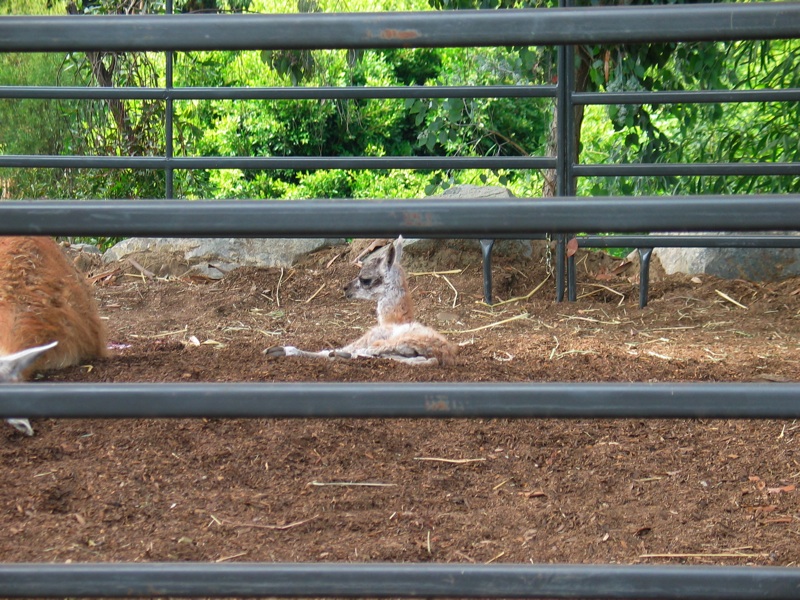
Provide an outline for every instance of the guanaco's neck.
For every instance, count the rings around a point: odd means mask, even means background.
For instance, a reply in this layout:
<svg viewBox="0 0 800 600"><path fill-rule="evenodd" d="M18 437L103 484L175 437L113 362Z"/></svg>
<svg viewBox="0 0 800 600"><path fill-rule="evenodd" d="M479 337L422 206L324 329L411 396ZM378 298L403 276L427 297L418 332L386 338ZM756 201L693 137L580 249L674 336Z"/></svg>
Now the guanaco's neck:
<svg viewBox="0 0 800 600"><path fill-rule="evenodd" d="M379 325L397 325L410 323L414 322L414 312L413 305L404 274L398 266L396 276L391 278L387 283L385 293L379 300L377 306L377 317Z"/></svg>

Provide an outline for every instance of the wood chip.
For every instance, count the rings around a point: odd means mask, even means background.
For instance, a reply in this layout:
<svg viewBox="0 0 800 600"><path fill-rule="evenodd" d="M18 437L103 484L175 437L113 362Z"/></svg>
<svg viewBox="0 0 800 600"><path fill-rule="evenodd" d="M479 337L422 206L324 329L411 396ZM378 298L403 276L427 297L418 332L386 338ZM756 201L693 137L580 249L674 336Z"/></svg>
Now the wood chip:
<svg viewBox="0 0 800 600"><path fill-rule="evenodd" d="M312 481L308 485L321 487L326 486L355 487L395 487L397 484L374 482L326 482Z"/></svg>
<svg viewBox="0 0 800 600"><path fill-rule="evenodd" d="M226 521L222 521L223 524L235 527L242 527L262 529L281 531L291 529L305 524L318 518L318 514L307 519L290 523L285 525L270 525L254 523L245 523Z"/></svg>
<svg viewBox="0 0 800 600"><path fill-rule="evenodd" d="M652 554L645 554L639 555L639 558L747 558L768 557L770 553L749 553L727 552L723 552L721 553L674 553Z"/></svg>
<svg viewBox="0 0 800 600"><path fill-rule="evenodd" d="M727 301L742 309L747 310L748 307L740 303L732 298L728 295L721 291L715 289L715 292L721 297Z"/></svg>
<svg viewBox="0 0 800 600"><path fill-rule="evenodd" d="M486 460L485 458L459 459L452 459L433 457L415 457L414 460L421 461L443 462L450 464L466 464L476 462L482 462Z"/></svg>
<svg viewBox="0 0 800 600"><path fill-rule="evenodd" d="M516 320L528 318L529 314L526 312L506 319L471 329L464 330L448 331L444 331L443 333L457 334L470 333L496 327Z"/></svg>

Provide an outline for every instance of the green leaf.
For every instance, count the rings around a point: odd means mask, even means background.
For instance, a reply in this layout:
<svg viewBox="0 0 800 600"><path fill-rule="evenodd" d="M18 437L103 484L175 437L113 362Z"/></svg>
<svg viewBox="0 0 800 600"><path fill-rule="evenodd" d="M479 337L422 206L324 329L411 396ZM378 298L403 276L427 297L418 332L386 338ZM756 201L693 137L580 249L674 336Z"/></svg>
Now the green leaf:
<svg viewBox="0 0 800 600"><path fill-rule="evenodd" d="M425 141L425 145L429 152L433 152L436 142L436 137L432 135L428 135Z"/></svg>

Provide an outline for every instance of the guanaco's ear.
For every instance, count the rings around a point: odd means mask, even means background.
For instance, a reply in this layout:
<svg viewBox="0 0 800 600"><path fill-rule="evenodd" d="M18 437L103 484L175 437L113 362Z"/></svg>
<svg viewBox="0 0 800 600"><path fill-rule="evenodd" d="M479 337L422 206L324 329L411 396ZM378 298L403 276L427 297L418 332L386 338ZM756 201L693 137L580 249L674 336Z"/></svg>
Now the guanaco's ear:
<svg viewBox="0 0 800 600"><path fill-rule="evenodd" d="M385 254L384 263L387 271L391 269L397 260L398 250L394 242L389 245Z"/></svg>
<svg viewBox="0 0 800 600"><path fill-rule="evenodd" d="M0 358L0 381L5 382L14 382L20 379L22 372L35 362L35 361L41 354L57 345L57 341L49 344L28 349Z"/></svg>
<svg viewBox="0 0 800 600"><path fill-rule="evenodd" d="M395 263L399 264L401 261L404 242L404 239L401 234L392 244L387 255L387 264L390 268Z"/></svg>

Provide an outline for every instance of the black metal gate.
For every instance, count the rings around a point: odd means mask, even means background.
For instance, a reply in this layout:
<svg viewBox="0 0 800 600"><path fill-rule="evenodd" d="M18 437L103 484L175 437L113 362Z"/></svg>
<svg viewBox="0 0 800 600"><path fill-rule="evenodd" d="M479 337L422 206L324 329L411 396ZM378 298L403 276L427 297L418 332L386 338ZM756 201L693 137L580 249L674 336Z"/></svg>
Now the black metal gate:
<svg viewBox="0 0 800 600"><path fill-rule="evenodd" d="M457 237L486 239L586 232L800 231L800 195L575 198L574 177L598 174L800 174L800 164L662 165L578 165L571 158L574 105L623 101L618 95L573 93L573 44L593 43L800 38L800 3L756 3L636 7L421 13L199 16L53 17L0 17L0 51L181 51L207 49L372 48L419 46L559 45L559 76L557 85L508 88L175 89L169 77L164 89L0 88L0 98L154 98L167 103L167 137L164 157L0 156L0 167L90 167L163 169L167 174L166 200L95 202L26 200L0 203L0 234L304 237L316 235ZM475 417L800 418L800 384L473 384L35 384L0 386L0 416L134 418L209 417ZM0 597L149 597L172 596L631 598L796 598L800 593L800 568L622 566L613 565L294 564L5 564L0 565ZM288 94L299 98L444 97L481 94L557 98L560 128L557 156L506 158L275 158L173 157L170 102L188 98L276 98ZM451 201L381 199L369 202L347 200L186 202L172 199L171 173L178 169L231 168L454 168L471 166L558 170L558 197ZM800 90L764 90L756 92L699 92L626 95L624 102L798 101ZM558 289L564 290L563 268Z"/></svg>

